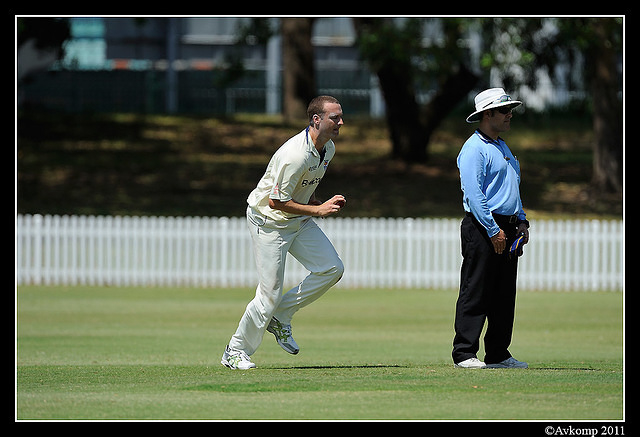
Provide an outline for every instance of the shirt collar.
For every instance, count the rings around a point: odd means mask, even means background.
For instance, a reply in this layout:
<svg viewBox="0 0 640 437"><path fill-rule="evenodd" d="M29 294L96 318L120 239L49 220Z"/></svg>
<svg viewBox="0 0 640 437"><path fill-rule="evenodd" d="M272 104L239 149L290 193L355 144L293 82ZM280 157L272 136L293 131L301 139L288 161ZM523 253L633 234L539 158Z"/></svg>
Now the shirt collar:
<svg viewBox="0 0 640 437"><path fill-rule="evenodd" d="M310 127L309 125L305 130L305 139L308 149L309 152L315 155L319 154L312 140L309 135L309 131Z"/></svg>
<svg viewBox="0 0 640 437"><path fill-rule="evenodd" d="M495 143L504 142L504 141L499 135L496 140L495 140L487 135L479 129L476 129L476 132L484 142L488 142Z"/></svg>
<svg viewBox="0 0 640 437"><path fill-rule="evenodd" d="M327 141L323 146L322 151L318 151L309 135L309 131L310 127L308 126L305 130L305 139L308 149L309 152L317 156L324 156L323 154L327 151L327 146L332 140Z"/></svg>

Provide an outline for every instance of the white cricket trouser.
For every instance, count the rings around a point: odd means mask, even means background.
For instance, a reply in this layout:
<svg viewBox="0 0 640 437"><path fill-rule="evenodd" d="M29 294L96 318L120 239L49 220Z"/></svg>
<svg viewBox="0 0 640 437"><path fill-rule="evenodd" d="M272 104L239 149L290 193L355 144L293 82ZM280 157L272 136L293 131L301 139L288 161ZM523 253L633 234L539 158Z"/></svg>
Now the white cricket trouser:
<svg viewBox="0 0 640 437"><path fill-rule="evenodd" d="M270 227L268 220L264 225L262 216L257 219L249 207L247 211L248 224L252 238L259 281L254 299L248 304L237 329L229 343L230 348L243 351L251 356L259 346L270 320L274 315L282 324L291 324L291 320L295 312L319 298L342 277L344 266L334 247L324 233L311 218L295 222L287 228ZM287 253L293 255L310 273L304 280L283 295L282 293Z"/></svg>

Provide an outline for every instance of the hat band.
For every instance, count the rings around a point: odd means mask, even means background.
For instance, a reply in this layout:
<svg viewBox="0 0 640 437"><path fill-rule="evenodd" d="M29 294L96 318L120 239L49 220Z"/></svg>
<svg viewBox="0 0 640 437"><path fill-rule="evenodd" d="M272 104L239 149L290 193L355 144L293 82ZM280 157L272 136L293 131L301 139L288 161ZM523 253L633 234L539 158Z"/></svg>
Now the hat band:
<svg viewBox="0 0 640 437"><path fill-rule="evenodd" d="M509 95L503 95L494 101L487 104L482 108L485 108L491 105L496 104L512 101L511 96Z"/></svg>

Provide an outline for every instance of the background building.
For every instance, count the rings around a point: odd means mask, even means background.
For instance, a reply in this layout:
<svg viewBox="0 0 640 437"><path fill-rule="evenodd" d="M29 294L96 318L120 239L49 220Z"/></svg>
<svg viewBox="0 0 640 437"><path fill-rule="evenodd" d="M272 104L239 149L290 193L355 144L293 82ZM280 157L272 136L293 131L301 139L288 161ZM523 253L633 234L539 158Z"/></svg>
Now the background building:
<svg viewBox="0 0 640 437"><path fill-rule="evenodd" d="M238 42L242 26L247 26L252 18L216 17L143 18L129 17L108 18L74 17L70 19L72 39L65 45L66 57L54 65L52 72L22 86L19 93L19 104L69 111L117 111L151 113L189 113L228 114L238 112L256 112L277 113L281 111L281 48L277 17L267 20L275 32L266 44L259 44L254 37ZM354 44L356 36L351 17L327 17L315 19L312 40L315 57L317 92L336 96L350 108L350 112L378 117L384 115L384 104L375 75L371 74ZM540 86L534 93L524 87L517 94L527 100L529 108L564 104L576 96L565 84L542 74L539 79ZM423 37L427 42L437 39L441 30L439 18L425 18ZM478 35L469 34L465 43L472 52L478 47ZM230 77L230 70L241 63L245 73L238 77ZM421 89L418 98L426 101L433 90Z"/></svg>

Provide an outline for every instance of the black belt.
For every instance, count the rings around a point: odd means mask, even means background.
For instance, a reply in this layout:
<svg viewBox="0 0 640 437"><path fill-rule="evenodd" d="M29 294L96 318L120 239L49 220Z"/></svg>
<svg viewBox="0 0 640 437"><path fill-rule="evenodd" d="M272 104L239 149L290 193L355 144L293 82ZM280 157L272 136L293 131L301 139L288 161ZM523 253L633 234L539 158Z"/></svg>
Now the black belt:
<svg viewBox="0 0 640 437"><path fill-rule="evenodd" d="M493 217L498 221L505 223L514 224L519 220L517 215L509 215L511 216L496 214L497 213L492 213ZM470 212L466 212L466 215L470 217L475 218L475 216Z"/></svg>
<svg viewBox="0 0 640 437"><path fill-rule="evenodd" d="M516 215L511 215L509 216L492 213L492 214L497 221L501 221L506 222L513 224L517 222L518 220L518 216Z"/></svg>

